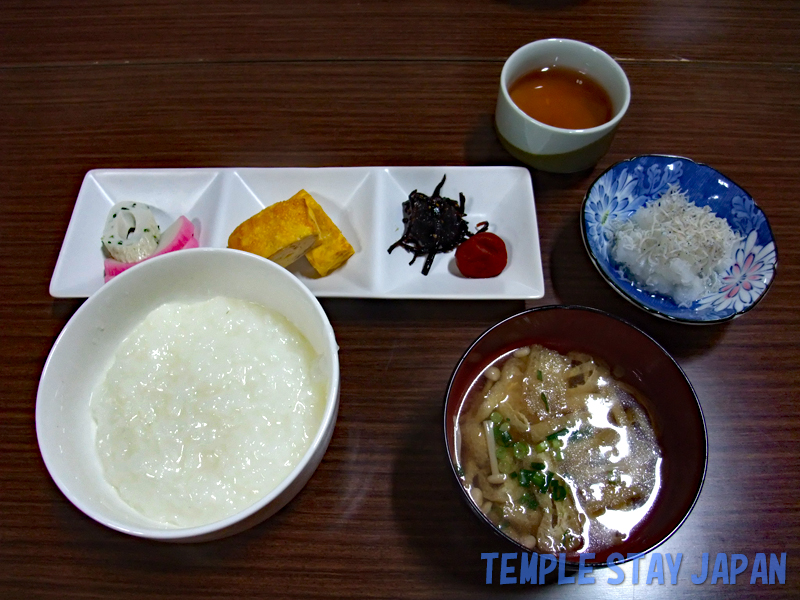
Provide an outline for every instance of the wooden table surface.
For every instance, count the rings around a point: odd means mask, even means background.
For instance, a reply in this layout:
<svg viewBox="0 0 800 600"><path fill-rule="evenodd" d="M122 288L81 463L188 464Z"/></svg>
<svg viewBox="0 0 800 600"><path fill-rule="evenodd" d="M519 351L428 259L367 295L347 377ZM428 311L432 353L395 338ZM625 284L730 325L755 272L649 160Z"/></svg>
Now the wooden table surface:
<svg viewBox="0 0 800 600"><path fill-rule="evenodd" d="M341 598L648 597L791 598L800 595L798 481L800 313L796 308L800 285L800 5L794 0L643 0L606 0L208 1L82 1L14 0L0 6L0 441L0 598ZM38 378L54 339L82 301L52 299L47 289L82 179L92 168L238 166L513 165L491 128L502 60L520 45L544 37L569 37L598 45L619 60L631 81L632 103L608 155L589 173L563 177L532 171L546 285L545 297L537 301L462 301L322 300L341 344L341 408L330 448L306 488L279 514L253 529L225 540L197 545L169 545L137 539L106 529L75 509L50 479L37 447L34 414ZM631 582L632 566L627 563L623 585L608 585L608 571L597 571L595 585L506 586L486 585L483 552L510 551L480 526L454 492L445 462L440 428L443 393L457 359L473 339L492 323L527 307L556 303L582 304L604 309L641 327L673 353L696 389L708 424L708 472L700 500L684 525L658 552L684 555L677 585L651 583ZM776 237L780 261L775 283L757 309L725 326L694 328L663 322L629 305L606 285L585 256L578 228L578 209L590 181L610 164L643 152L682 155L713 165L749 191L768 215ZM756 553L787 553L785 585L749 584L751 568L732 585L691 584L703 553L744 553L753 564Z"/></svg>

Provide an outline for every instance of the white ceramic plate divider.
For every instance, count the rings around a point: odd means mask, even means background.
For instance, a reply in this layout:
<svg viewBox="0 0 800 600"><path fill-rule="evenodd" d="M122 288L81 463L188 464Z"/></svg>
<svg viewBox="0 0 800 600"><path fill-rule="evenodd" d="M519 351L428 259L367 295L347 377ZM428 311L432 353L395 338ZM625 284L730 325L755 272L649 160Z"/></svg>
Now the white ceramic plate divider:
<svg viewBox="0 0 800 600"><path fill-rule="evenodd" d="M342 297L400 299L539 299L545 294L533 189L529 171L521 167L494 167L432 166L426 167L224 168L170 169L100 169L89 171L84 178L50 284L50 295L61 298L88 297L103 285L103 251L100 239L109 208L124 199L150 205L162 230L183 214L195 224L200 247L225 247L232 229L267 206L287 199L303 188L319 202L357 251L344 266L325 278L317 277L304 257L289 268L317 297ZM455 252L436 256L430 274L422 276L423 256L410 266L411 254L399 247L390 254L387 248L403 235L402 204L414 190L430 195L445 174L447 178L440 194L458 201L459 193L465 194L467 219L472 232L480 221L489 221L489 230L504 239L509 253L509 265L497 278L469 279L462 276L455 265Z"/></svg>

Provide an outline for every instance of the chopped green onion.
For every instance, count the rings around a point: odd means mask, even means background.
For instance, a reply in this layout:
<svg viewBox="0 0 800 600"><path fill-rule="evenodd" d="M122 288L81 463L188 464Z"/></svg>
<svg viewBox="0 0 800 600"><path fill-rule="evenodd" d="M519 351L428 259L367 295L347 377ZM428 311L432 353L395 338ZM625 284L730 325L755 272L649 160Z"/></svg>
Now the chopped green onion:
<svg viewBox="0 0 800 600"><path fill-rule="evenodd" d="M550 441L550 444L553 449L558 450L562 448L563 447L563 443L559 438L558 440L557 438Z"/></svg>
<svg viewBox="0 0 800 600"><path fill-rule="evenodd" d="M496 425L499 425L503 420L503 419L502 415L498 412L497 411L493 411L490 416L490 420Z"/></svg>
<svg viewBox="0 0 800 600"><path fill-rule="evenodd" d="M534 446L534 450L538 453L540 453L544 452L548 450L549 446L548 442L545 440L542 441Z"/></svg>
<svg viewBox="0 0 800 600"><path fill-rule="evenodd" d="M544 392L542 392L540 397L544 404L547 412L551 411L550 410L549 407L549 403L547 398Z"/></svg>
<svg viewBox="0 0 800 600"><path fill-rule="evenodd" d="M541 471L537 471L533 473L530 478L531 482L543 493L547 491L548 483L546 477Z"/></svg>
<svg viewBox="0 0 800 600"><path fill-rule="evenodd" d="M535 497L531 496L530 494L526 492L521 496L519 500L523 505L526 509L532 510L536 509L539 505L539 504Z"/></svg>
<svg viewBox="0 0 800 600"><path fill-rule="evenodd" d="M496 447L495 453L498 460L501 461L505 460L508 456L508 452L507 448L500 446L501 447Z"/></svg>
<svg viewBox="0 0 800 600"><path fill-rule="evenodd" d="M514 472L515 465L513 460L508 459L506 460L498 461L498 469L501 473L510 475L510 473Z"/></svg>
<svg viewBox="0 0 800 600"><path fill-rule="evenodd" d="M503 423L499 425L498 429L502 432L508 432L510 428L510 423L508 422L503 422Z"/></svg>
<svg viewBox="0 0 800 600"><path fill-rule="evenodd" d="M497 427L493 427L494 435L496 444L503 447L508 447L513 445L513 439L508 431L503 431Z"/></svg>
<svg viewBox="0 0 800 600"><path fill-rule="evenodd" d="M563 501L567 495L567 491L566 487L557 480L553 478L549 483L548 488L554 501Z"/></svg>
<svg viewBox="0 0 800 600"><path fill-rule="evenodd" d="M501 426L496 424L492 427L496 445L504 447L508 447L513 445L513 440L508 430L508 423L503 423ZM504 428L503 426L507 426Z"/></svg>
<svg viewBox="0 0 800 600"><path fill-rule="evenodd" d="M593 434L593 429L591 425L581 428L571 433L568 439L571 441L578 441L584 439L590 438Z"/></svg>
<svg viewBox="0 0 800 600"><path fill-rule="evenodd" d="M543 381L543 375L541 370L537 370L537 378L539 381Z"/></svg>
<svg viewBox="0 0 800 600"><path fill-rule="evenodd" d="M521 469L519 472L519 484L523 487L529 487L530 483L534 480L537 473L533 471L525 469Z"/></svg>
<svg viewBox="0 0 800 600"><path fill-rule="evenodd" d="M534 470L544 470L546 465L544 463L538 462L533 462L535 463L531 463L530 468Z"/></svg>
<svg viewBox="0 0 800 600"><path fill-rule="evenodd" d="M546 440L553 440L562 436L567 433L568 433L568 429L567 428L563 428L547 436Z"/></svg>
<svg viewBox="0 0 800 600"><path fill-rule="evenodd" d="M516 471L515 471L511 473L510 472L510 477L514 479L518 477L518 475Z"/></svg>
<svg viewBox="0 0 800 600"><path fill-rule="evenodd" d="M523 441L515 443L513 447L514 451L514 454L517 459L522 459L528 456L529 452L529 448L528 444Z"/></svg>

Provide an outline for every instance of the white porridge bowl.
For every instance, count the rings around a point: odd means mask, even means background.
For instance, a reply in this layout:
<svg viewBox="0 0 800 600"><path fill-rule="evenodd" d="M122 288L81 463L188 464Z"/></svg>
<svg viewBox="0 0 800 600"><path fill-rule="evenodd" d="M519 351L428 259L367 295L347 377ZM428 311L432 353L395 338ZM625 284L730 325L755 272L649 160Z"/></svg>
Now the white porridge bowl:
<svg viewBox="0 0 800 600"><path fill-rule="evenodd" d="M287 270L261 257L236 250L217 248L199 248L171 253L145 261L113 279L87 300L75 313L56 340L42 372L36 400L36 428L40 450L46 466L57 486L74 505L91 518L115 530L138 537L177 542L202 541L231 535L255 525L281 509L304 487L319 464L329 444L337 417L339 398L338 348L332 327L319 302L299 280ZM293 469L275 488L248 507L230 516L206 525L183 527L162 524L139 513L122 500L116 489L105 479L95 440L96 425L90 407L92 393L112 363L116 349L129 333L155 309L167 303L204 301L219 296L239 299L262 305L286 318L307 340L317 355L315 368L324 385L320 424L307 449Z"/></svg>

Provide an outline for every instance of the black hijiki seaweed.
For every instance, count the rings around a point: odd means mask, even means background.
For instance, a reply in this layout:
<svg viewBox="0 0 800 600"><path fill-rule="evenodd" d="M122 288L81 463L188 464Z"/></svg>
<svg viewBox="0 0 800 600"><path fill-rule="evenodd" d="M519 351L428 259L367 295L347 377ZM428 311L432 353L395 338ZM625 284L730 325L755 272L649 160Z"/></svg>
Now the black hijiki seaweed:
<svg viewBox="0 0 800 600"><path fill-rule="evenodd" d="M409 264L413 264L418 257L428 255L422 270L423 275L428 275L436 254L452 251L474 234L469 231L468 224L465 220L465 196L459 192L459 202L439 196L446 179L445 175L430 197L415 190L409 196L408 200L403 202L403 220L405 227L402 237L387 249L390 254L398 245L414 255ZM488 229L488 222L478 223L476 233L480 233Z"/></svg>

